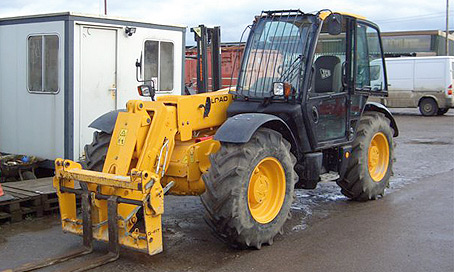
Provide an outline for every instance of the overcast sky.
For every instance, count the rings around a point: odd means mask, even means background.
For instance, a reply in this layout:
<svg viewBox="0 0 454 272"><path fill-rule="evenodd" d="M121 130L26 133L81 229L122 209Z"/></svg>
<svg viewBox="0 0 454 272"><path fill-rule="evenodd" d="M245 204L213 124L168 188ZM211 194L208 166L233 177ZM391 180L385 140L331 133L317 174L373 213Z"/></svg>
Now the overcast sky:
<svg viewBox="0 0 454 272"><path fill-rule="evenodd" d="M196 1L180 0L107 0L108 16L117 16L131 18L159 23L184 25L190 27L202 24L209 26L221 25L222 42L238 41L244 28L252 22L254 15L259 14L262 10L283 9L300 9L305 12L313 12L321 9L328 8L334 11L340 11L361 14L379 25L382 31L409 30L426 30L445 29L446 0L329 0L307 1L283 0L279 1L273 0L226 0L222 1L214 0L200 0ZM104 12L104 0L0 0L0 17L6 17L22 15L68 11L91 14L100 14ZM454 12L451 12L450 28L454 27ZM193 36L188 33L188 42L193 41ZM450 2L450 10L452 11L454 3Z"/></svg>

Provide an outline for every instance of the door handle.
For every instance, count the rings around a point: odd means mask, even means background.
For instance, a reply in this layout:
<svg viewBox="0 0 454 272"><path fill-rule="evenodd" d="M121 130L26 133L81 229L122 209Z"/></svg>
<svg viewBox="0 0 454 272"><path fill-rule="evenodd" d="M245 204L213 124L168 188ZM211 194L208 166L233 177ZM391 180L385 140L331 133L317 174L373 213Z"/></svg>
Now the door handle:
<svg viewBox="0 0 454 272"><path fill-rule="evenodd" d="M313 106L312 109L312 118L314 123L317 124L319 120L319 114L318 110L316 106Z"/></svg>
<svg viewBox="0 0 454 272"><path fill-rule="evenodd" d="M113 100L116 96L117 88L109 88L108 91L109 91L112 98Z"/></svg>

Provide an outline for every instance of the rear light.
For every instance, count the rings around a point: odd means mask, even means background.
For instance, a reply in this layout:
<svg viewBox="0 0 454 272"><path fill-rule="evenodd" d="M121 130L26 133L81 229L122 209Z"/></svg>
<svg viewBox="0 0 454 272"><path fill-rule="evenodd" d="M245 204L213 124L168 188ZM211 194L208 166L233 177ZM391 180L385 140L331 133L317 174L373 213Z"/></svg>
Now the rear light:
<svg viewBox="0 0 454 272"><path fill-rule="evenodd" d="M452 85L452 84L448 86L447 93L448 95L452 95L453 94Z"/></svg>

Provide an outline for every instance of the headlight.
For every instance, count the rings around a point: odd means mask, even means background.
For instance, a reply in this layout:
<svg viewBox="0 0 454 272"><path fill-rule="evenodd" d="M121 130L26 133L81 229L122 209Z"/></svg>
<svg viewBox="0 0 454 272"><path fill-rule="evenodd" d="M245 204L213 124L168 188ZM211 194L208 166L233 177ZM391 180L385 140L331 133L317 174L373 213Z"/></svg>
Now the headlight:
<svg viewBox="0 0 454 272"><path fill-rule="evenodd" d="M273 87L273 95L276 96L283 96L284 94L284 83L282 82L274 82Z"/></svg>
<svg viewBox="0 0 454 272"><path fill-rule="evenodd" d="M276 96L285 96L287 99L291 94L292 96L292 89L293 89L291 84L286 82L274 82L273 85L273 95Z"/></svg>
<svg viewBox="0 0 454 272"><path fill-rule="evenodd" d="M151 95L150 88L151 90L150 86L146 85L142 85L138 86L138 91L140 96L149 97Z"/></svg>

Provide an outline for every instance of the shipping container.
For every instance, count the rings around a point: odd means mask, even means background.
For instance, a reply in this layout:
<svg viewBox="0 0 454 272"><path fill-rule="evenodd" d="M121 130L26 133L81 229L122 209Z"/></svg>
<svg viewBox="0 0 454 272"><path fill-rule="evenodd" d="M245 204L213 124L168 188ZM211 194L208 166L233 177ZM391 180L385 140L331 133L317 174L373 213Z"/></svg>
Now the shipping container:
<svg viewBox="0 0 454 272"><path fill-rule="evenodd" d="M236 86L241 63L241 60L243 55L244 45L236 43L234 44L221 44L221 77L222 75L221 87L224 88L231 86ZM185 84L187 88L197 90L197 47L187 47L186 50L185 73ZM212 89L211 65L211 61L208 61L209 89ZM211 60L211 53L208 49L208 60Z"/></svg>

